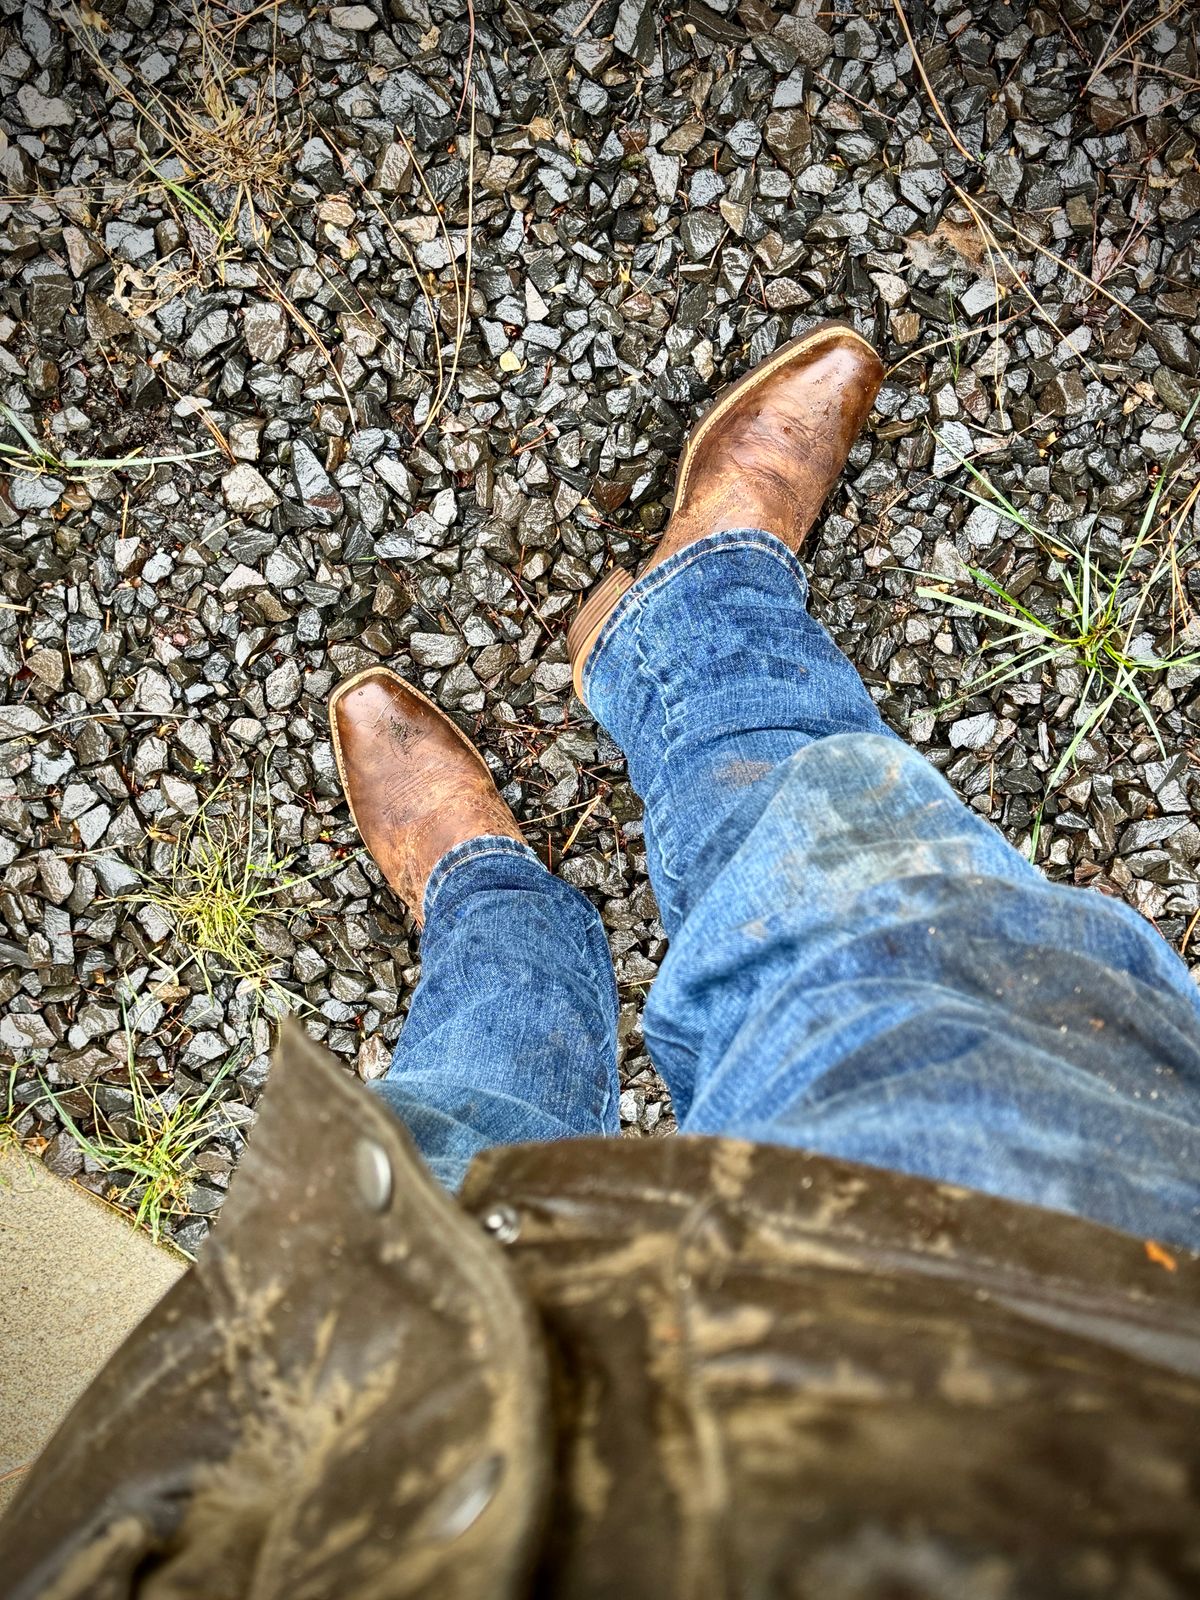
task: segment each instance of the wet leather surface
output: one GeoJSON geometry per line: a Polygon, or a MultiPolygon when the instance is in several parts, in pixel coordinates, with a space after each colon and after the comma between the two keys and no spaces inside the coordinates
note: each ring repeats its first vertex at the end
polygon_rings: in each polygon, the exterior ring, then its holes
{"type": "Polygon", "coordinates": [[[493,1149],[474,1163],[459,1209],[424,1176],[395,1120],[292,1028],[283,1043],[248,1154],[207,1252],[115,1357],[42,1457],[0,1529],[0,1567],[9,1597],[184,1597],[601,1596],[1034,1597],[1195,1595],[1199,1577],[1200,1272],[1197,1259],[1066,1217],[847,1163],[727,1140],[577,1141],[493,1149]]]}

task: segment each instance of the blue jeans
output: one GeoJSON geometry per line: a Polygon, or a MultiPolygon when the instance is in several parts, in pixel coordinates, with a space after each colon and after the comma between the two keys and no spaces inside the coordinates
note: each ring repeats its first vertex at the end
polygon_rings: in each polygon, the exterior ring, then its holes
{"type": "MultiPolygon", "coordinates": [[[[804,1148],[1072,1212],[1155,1238],[1200,1248],[1200,995],[1178,957],[1137,913],[1099,893],[1052,885],[953,794],[941,775],[886,729],[856,672],[806,610],[807,583],[799,560],[768,532],[717,533],[662,562],[623,597],[593,648],[584,676],[588,705],[626,752],[631,779],[643,801],[650,876],[671,945],[645,1009],[644,1034],[684,1133],[723,1134],[804,1148]]],[[[489,836],[453,848],[436,867],[426,890],[422,977],[381,1093],[408,1126],[435,1173],[453,1188],[476,1151],[498,1143],[617,1133],[616,991],[598,913],[518,843],[489,836]]]]}

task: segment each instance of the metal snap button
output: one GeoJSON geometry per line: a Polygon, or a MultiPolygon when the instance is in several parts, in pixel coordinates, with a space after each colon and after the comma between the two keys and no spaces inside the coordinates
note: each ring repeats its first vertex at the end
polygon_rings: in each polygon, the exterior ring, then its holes
{"type": "Polygon", "coordinates": [[[361,1197],[370,1210],[380,1212],[386,1210],[392,1196],[393,1184],[393,1174],[388,1156],[380,1145],[368,1139],[360,1139],[356,1144],[354,1158],[356,1183],[361,1197]]]}
{"type": "Polygon", "coordinates": [[[519,1237],[521,1225],[519,1215],[514,1208],[506,1204],[500,1204],[489,1209],[481,1218],[481,1225],[502,1244],[511,1244],[519,1237]]]}

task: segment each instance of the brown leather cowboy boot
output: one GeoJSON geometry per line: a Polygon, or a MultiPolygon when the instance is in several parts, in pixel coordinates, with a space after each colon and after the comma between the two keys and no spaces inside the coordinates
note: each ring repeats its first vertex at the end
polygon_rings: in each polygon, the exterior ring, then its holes
{"type": "MultiPolygon", "coordinates": [[[[883,363],[868,342],[846,323],[826,322],[780,348],[721,394],[690,433],[679,461],[671,519],[642,574],[695,540],[726,529],[742,527],[766,529],[797,551],[844,465],[851,446],[865,422],[884,375],[883,363]]],[[[603,578],[578,611],[566,635],[576,694],[582,698],[581,672],[595,641],[618,600],[636,581],[631,573],[618,568],[603,578]]]]}
{"type": "Polygon", "coordinates": [[[329,713],[336,763],[353,819],[366,845],[390,886],[405,902],[418,924],[423,923],[423,895],[431,870],[448,849],[474,837],[494,835],[523,839],[515,819],[497,791],[489,769],[458,727],[434,703],[390,669],[376,665],[339,682],[330,696],[329,713]]]}

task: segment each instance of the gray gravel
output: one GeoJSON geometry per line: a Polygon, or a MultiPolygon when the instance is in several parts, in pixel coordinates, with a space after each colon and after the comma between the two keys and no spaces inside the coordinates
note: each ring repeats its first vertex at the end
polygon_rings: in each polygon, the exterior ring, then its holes
{"type": "MultiPolygon", "coordinates": [[[[630,1133],[662,1134],[674,1124],[639,1034],[640,1004],[666,946],[645,875],[640,812],[615,749],[572,695],[562,634],[580,593],[613,561],[636,564],[665,523],[681,437],[714,391],[819,316],[849,317],[883,349],[891,375],[808,555],[816,610],[860,669],[883,710],[1013,842],[1024,844],[1083,684],[1071,662],[948,710],[986,633],[916,587],[977,565],[1053,614],[1048,550],[956,491],[969,453],[1038,520],[1118,560],[1199,387],[1197,40],[1187,7],[1095,71],[1155,10],[1137,0],[1110,44],[1115,7],[938,4],[907,8],[932,82],[969,162],[933,116],[892,8],[771,7],[763,0],[601,0],[535,10],[476,0],[474,164],[461,82],[469,44],[464,8],[419,0],[254,14],[235,41],[242,88],[274,78],[293,143],[282,214],[257,238],[243,204],[224,250],[143,162],[130,112],[50,8],[31,0],[0,19],[0,399],[64,459],[224,450],[202,459],[114,474],[13,475],[0,492],[0,1046],[14,1076],[17,1130],[56,1168],[105,1193],[112,1183],[65,1133],[43,1085],[89,1127],[94,1093],[112,1120],[127,1112],[126,1031],[165,1104],[200,1094],[217,1073],[224,1123],[203,1151],[177,1240],[194,1250],[214,1219],[267,1072],[273,1014],[290,1005],[354,1073],[380,1076],[418,972],[414,930],[359,847],[336,781],[324,700],[337,677],[382,658],[433,694],[479,742],[535,846],[601,907],[621,986],[622,1119],[630,1133]],[[275,986],[263,998],[220,969],[185,964],[169,916],[121,897],[170,875],[173,841],[208,798],[216,816],[254,780],[294,879],[260,929],[275,986]],[[952,184],[1025,235],[991,260],[952,184]],[[471,199],[471,279],[460,351],[454,345],[471,199]],[[1094,274],[1119,306],[1079,281],[1094,274]]],[[[1181,947],[1200,908],[1194,667],[1177,667],[1150,686],[1166,754],[1123,707],[1080,748],[1077,772],[1049,803],[1043,855],[1051,875],[1125,898],[1181,947]]],[[[195,93],[196,39],[179,9],[119,0],[97,40],[103,59],[173,101],[195,93]]],[[[1165,647],[1195,604],[1194,521],[1180,531],[1179,585],[1143,614],[1148,648],[1165,647]]],[[[187,177],[142,123],[159,179],[187,177]]],[[[195,200],[228,217],[233,196],[200,184],[195,200]]]]}

